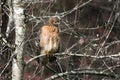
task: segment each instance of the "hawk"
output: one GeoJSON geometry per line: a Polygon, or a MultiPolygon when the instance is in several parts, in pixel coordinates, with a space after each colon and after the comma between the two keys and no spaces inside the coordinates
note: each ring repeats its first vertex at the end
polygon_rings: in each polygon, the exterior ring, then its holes
{"type": "Polygon", "coordinates": [[[51,62],[55,60],[56,58],[57,57],[53,56],[58,50],[59,46],[59,30],[58,26],[59,22],[59,18],[55,17],[51,17],[51,19],[50,17],[46,24],[41,27],[40,34],[40,52],[41,54],[45,54],[46,56],[40,58],[40,62],[44,65],[45,65],[49,62],[47,61],[51,62]]]}

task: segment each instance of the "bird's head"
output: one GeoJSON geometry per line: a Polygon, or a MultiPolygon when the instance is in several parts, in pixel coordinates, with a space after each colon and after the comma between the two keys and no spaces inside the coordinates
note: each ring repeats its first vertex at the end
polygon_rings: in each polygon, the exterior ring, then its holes
{"type": "Polygon", "coordinates": [[[50,19],[49,17],[48,24],[58,26],[60,23],[60,18],[56,17],[51,17],[50,19]]]}

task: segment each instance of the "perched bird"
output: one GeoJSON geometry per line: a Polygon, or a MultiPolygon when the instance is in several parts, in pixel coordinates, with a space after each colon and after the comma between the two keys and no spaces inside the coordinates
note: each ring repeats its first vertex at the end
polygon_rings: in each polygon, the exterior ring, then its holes
{"type": "Polygon", "coordinates": [[[49,19],[45,25],[41,27],[40,34],[40,52],[41,54],[45,54],[46,56],[40,58],[40,62],[44,65],[45,65],[49,62],[47,61],[51,62],[57,59],[55,58],[57,57],[53,56],[57,51],[59,46],[59,31],[58,26],[59,22],[59,18],[55,17],[52,17],[50,18],[49,19]]]}

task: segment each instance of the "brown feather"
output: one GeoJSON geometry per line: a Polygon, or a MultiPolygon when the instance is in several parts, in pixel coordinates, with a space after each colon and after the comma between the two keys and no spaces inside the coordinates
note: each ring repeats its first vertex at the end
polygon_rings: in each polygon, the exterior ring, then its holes
{"type": "Polygon", "coordinates": [[[40,46],[41,50],[40,53],[42,54],[46,54],[47,56],[40,59],[42,63],[43,64],[47,64],[49,59],[52,59],[53,55],[53,53],[54,55],[57,50],[58,50],[59,44],[59,30],[57,26],[56,27],[56,23],[59,21],[57,19],[52,17],[52,18],[49,19],[46,25],[42,26],[40,36],[40,46]]]}

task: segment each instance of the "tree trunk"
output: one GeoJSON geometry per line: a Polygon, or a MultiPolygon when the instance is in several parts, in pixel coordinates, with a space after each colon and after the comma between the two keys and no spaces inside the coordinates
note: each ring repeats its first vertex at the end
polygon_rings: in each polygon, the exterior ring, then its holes
{"type": "Polygon", "coordinates": [[[12,80],[23,80],[23,55],[24,57],[23,53],[24,41],[25,35],[24,37],[25,33],[25,29],[24,18],[24,10],[22,6],[23,5],[19,3],[22,3],[20,1],[22,0],[13,0],[12,4],[13,6],[13,20],[14,18],[13,22],[14,20],[15,30],[15,42],[16,46],[15,53],[14,51],[15,57],[13,58],[12,67],[12,80]]]}

